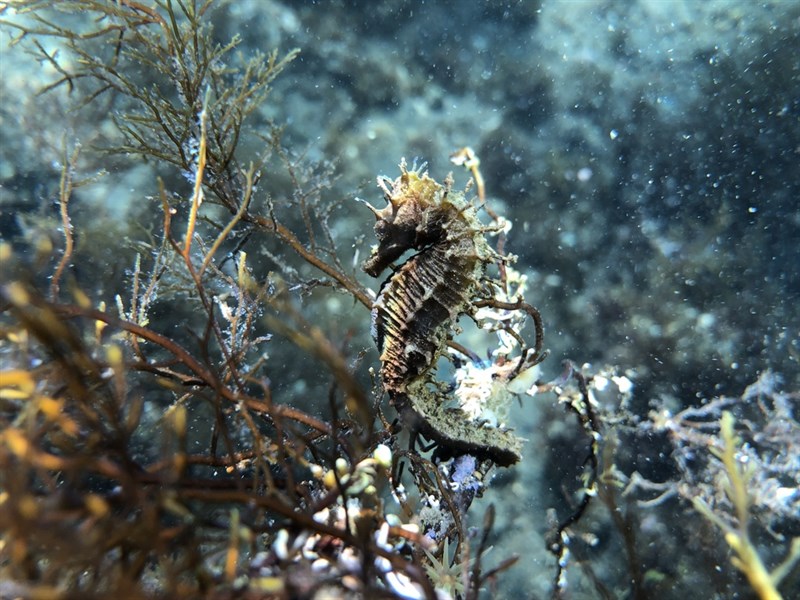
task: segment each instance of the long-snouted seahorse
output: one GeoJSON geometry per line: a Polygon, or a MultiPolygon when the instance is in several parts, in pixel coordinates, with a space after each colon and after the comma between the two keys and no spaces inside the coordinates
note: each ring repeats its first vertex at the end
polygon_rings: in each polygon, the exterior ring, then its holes
{"type": "Polygon", "coordinates": [[[449,178],[443,187],[421,169],[408,170],[402,162],[400,177],[393,181],[383,177],[377,179],[388,205],[380,210],[368,205],[377,218],[374,230],[379,243],[363,266],[365,272],[376,278],[407,251],[416,250],[415,254],[402,263],[382,285],[372,308],[372,333],[380,352],[382,384],[407,426],[436,443],[440,449],[454,454],[469,453],[508,466],[519,460],[520,440],[504,427],[473,422],[460,411],[446,408],[448,397],[433,376],[433,371],[460,316],[475,313],[474,301],[486,298],[479,293],[485,288],[484,274],[488,265],[502,259],[485,240],[486,227],[476,218],[477,208],[465,200],[463,194],[453,191],[449,178]]]}

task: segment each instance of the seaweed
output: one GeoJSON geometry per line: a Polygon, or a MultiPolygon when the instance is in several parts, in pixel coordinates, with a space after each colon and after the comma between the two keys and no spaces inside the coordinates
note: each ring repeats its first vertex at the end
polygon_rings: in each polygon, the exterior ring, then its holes
{"type": "Polygon", "coordinates": [[[555,597],[561,597],[578,578],[568,567],[578,565],[598,597],[615,597],[615,587],[625,589],[628,597],[637,598],[690,593],[700,585],[726,596],[750,586],[759,598],[783,598],[779,589],[791,590],[797,575],[798,547],[797,445],[800,439],[796,414],[798,394],[780,391],[781,378],[767,371],[739,397],[716,397],[673,413],[664,399],[656,400],[648,416],[637,415],[631,408],[632,381],[612,368],[574,370],[556,390],[560,401],[584,416],[593,441],[587,462],[595,465],[581,474],[583,495],[574,516],[553,523],[550,538],[551,549],[560,558],[555,597]],[[731,549],[733,569],[720,568],[731,549]],[[621,557],[610,562],[602,557],[609,552],[621,557]],[[651,454],[665,459],[652,465],[651,454]],[[741,581],[737,569],[748,578],[741,581]]]}
{"type": "Polygon", "coordinates": [[[372,296],[342,260],[330,222],[332,207],[324,198],[330,179],[329,165],[315,165],[281,144],[281,128],[265,122],[266,134],[258,135],[249,124],[270,97],[271,84],[298,52],[257,54],[244,61],[234,53],[239,39],[217,43],[208,19],[217,2],[196,0],[23,2],[2,6],[2,26],[16,32],[11,44],[24,46],[56,74],[42,94],[68,94],[74,113],[110,115],[116,133],[104,147],[86,147],[65,137],[57,201],[61,236],[48,260],[30,261],[31,241],[20,236],[0,245],[4,274],[0,302],[3,367],[0,388],[2,491],[0,499],[2,595],[25,597],[308,597],[326,593],[435,598],[437,561],[464,563],[460,593],[471,598],[515,561],[511,558],[490,569],[481,566],[492,519],[486,521],[481,543],[472,551],[464,518],[473,498],[482,492],[491,461],[454,463],[426,456],[414,439],[403,449],[402,428],[382,411],[380,389],[372,390],[361,366],[364,354],[347,347],[352,334],[330,325],[315,310],[329,297],[345,295],[357,306],[372,307],[372,296]],[[149,162],[157,166],[156,192],[142,209],[150,223],[131,223],[117,245],[90,250],[75,243],[82,231],[74,221],[75,191],[83,182],[78,158],[88,152],[131,163],[149,162]],[[124,292],[104,277],[104,266],[134,250],[124,292]],[[263,149],[254,155],[242,149],[259,142],[263,149]],[[47,48],[44,39],[57,40],[59,51],[47,48]],[[463,493],[453,492],[453,482],[463,483],[463,493]]]}
{"type": "Polygon", "coordinates": [[[739,442],[734,433],[735,419],[730,412],[724,410],[720,422],[720,436],[724,447],[711,449],[712,453],[722,462],[727,480],[723,485],[723,489],[736,514],[736,527],[732,526],[721,516],[714,512],[708,504],[700,497],[692,498],[695,509],[725,532],[725,540],[736,553],[736,557],[732,558],[732,563],[746,575],[752,587],[762,600],[775,600],[781,597],[778,591],[778,586],[800,558],[800,538],[794,538],[789,553],[783,562],[771,571],[766,568],[748,532],[749,514],[752,496],[747,487],[754,474],[753,463],[747,464],[747,471],[737,459],[736,455],[739,442]]]}

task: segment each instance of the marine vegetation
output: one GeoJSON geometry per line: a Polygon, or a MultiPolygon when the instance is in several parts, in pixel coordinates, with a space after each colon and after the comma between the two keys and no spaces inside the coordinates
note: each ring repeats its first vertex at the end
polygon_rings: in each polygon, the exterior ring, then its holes
{"type": "MultiPolygon", "coordinates": [[[[39,97],[59,98],[84,125],[103,118],[89,140],[61,130],[58,163],[36,167],[37,186],[9,188],[23,206],[0,244],[0,596],[18,598],[492,598],[506,573],[523,559],[494,550],[496,509],[479,503],[495,477],[530,459],[510,416],[513,405],[540,402],[566,423],[567,448],[580,458],[560,486],[563,496],[550,514],[529,514],[540,525],[553,559],[544,567],[554,597],[566,597],[578,581],[603,597],[615,597],[591,540],[600,520],[622,541],[625,594],[642,599],[678,576],[646,551],[639,515],[678,500],[691,512],[680,535],[691,535],[698,520],[724,531],[740,568],[763,598],[776,598],[779,587],[791,585],[800,545],[793,543],[779,562],[763,556],[752,512],[784,543],[792,534],[792,516],[774,495],[797,484],[797,397],[779,392],[767,373],[742,403],[755,411],[737,422],[754,446],[739,448],[730,417],[718,418],[736,399],[711,400],[698,423],[698,412],[671,413],[656,403],[650,415],[636,415],[628,406],[635,374],[565,362],[562,374],[543,382],[538,366],[546,358],[543,318],[526,297],[534,294],[506,248],[512,224],[491,209],[476,154],[465,147],[451,161],[469,170],[474,183],[457,191],[451,177],[401,160],[399,176],[376,179],[387,206],[357,211],[358,231],[373,229],[377,241],[361,269],[375,279],[389,273],[376,293],[355,260],[367,236],[344,227],[356,198],[338,199],[331,190],[338,166],[284,143],[284,129],[269,120],[273,83],[301,52],[293,49],[243,57],[238,37],[220,42],[210,24],[215,0],[22,0],[0,4],[1,29],[54,75],[39,97]],[[145,165],[153,175],[118,221],[99,210],[116,201],[112,194],[91,205],[91,191],[126,169],[145,165]],[[626,468],[625,453],[656,436],[672,448],[675,478],[657,481],[626,468]],[[744,452],[763,467],[761,479],[736,465],[744,452]]],[[[400,159],[404,149],[388,148],[389,161],[400,159]]]]}
{"type": "MultiPolygon", "coordinates": [[[[83,232],[73,224],[74,191],[83,185],[78,158],[88,150],[66,138],[57,200],[62,238],[50,255],[31,263],[37,243],[35,232],[3,244],[2,501],[4,596],[103,597],[186,596],[309,597],[315,594],[435,597],[440,575],[461,564],[453,589],[472,598],[515,559],[487,568],[481,561],[492,519],[487,520],[483,543],[470,547],[465,516],[495,458],[506,464],[518,458],[435,434],[435,430],[397,421],[381,404],[382,388],[372,390],[365,360],[350,353],[346,331],[332,337],[313,316],[325,296],[343,294],[370,310],[374,296],[343,263],[323,196],[327,167],[311,165],[281,145],[279,127],[267,126],[260,153],[240,163],[246,121],[268,98],[272,81],[298,53],[258,55],[234,67],[237,40],[216,44],[206,18],[213,2],[165,2],[19,2],[3,26],[19,31],[13,43],[27,45],[59,74],[42,94],[68,92],[82,111],[105,99],[111,105],[118,136],[102,151],[131,160],[155,161],[161,171],[147,209],[146,234],[124,240],[119,256],[131,258],[124,286],[100,285],[108,265],[75,242],[83,232]],[[263,174],[279,167],[290,184],[286,195],[263,174]],[[420,449],[420,434],[442,447],[442,458],[420,449]],[[50,54],[40,40],[58,37],[64,49],[50,54]],[[94,16],[73,27],[67,24],[78,10],[94,16]],[[283,361],[304,357],[300,369],[285,369],[283,361]],[[97,278],[79,268],[87,260],[96,264],[97,278]],[[301,393],[286,375],[308,387],[301,393]]],[[[458,315],[485,307],[471,297],[492,285],[476,266],[474,286],[445,323],[430,323],[437,359],[458,315]]],[[[485,261],[494,260],[472,207],[455,192],[451,196],[452,218],[470,218],[485,261]]],[[[533,308],[526,310],[537,317],[536,350],[502,358],[511,379],[533,365],[541,347],[541,324],[533,308]]],[[[496,322],[495,332],[512,336],[509,348],[520,342],[519,323],[496,322]]],[[[441,198],[444,189],[427,176],[403,167],[401,177],[423,181],[441,198]]],[[[505,430],[507,424],[476,416],[473,430],[505,430]]],[[[493,303],[495,310],[512,311],[523,305],[518,299],[493,303]]],[[[383,387],[396,390],[384,358],[383,387]]],[[[379,338],[390,337],[379,323],[379,338]]]]}

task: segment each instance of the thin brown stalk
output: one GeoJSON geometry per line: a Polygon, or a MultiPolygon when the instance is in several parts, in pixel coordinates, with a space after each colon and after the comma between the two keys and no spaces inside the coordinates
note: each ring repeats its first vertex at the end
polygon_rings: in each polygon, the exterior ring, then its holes
{"type": "Polygon", "coordinates": [[[59,204],[60,214],[65,243],[64,251],[52,277],[50,288],[51,299],[55,300],[60,290],[60,282],[62,275],[72,256],[74,245],[71,221],[69,216],[68,207],[73,188],[73,173],[80,150],[80,146],[76,146],[71,155],[67,155],[66,142],[64,142],[64,164],[62,168],[59,189],[59,204]]]}

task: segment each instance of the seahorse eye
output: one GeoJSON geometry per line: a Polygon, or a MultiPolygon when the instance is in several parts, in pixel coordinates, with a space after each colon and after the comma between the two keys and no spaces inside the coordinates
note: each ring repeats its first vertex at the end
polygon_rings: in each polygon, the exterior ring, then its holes
{"type": "Polygon", "coordinates": [[[376,222],[374,227],[374,231],[377,238],[379,242],[383,241],[389,233],[389,228],[388,224],[385,220],[381,219],[376,222]]]}

